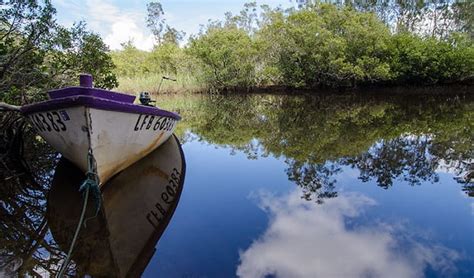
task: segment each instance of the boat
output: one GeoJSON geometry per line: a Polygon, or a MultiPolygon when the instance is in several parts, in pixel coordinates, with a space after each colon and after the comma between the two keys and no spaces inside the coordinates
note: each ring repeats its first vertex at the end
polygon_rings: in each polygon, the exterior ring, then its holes
{"type": "Polygon", "coordinates": [[[80,87],[69,87],[48,92],[49,100],[20,107],[21,113],[28,118],[32,126],[36,129],[40,136],[65,157],[76,165],[85,173],[94,172],[100,185],[104,184],[113,176],[148,154],[165,142],[172,135],[177,123],[181,119],[178,114],[152,106],[147,102],[143,102],[147,105],[134,104],[135,96],[101,89],[93,87],[93,79],[91,75],[83,74],[80,78],[80,87]]]}
{"type": "MultiPolygon", "coordinates": [[[[85,217],[90,218],[82,228],[71,256],[74,263],[70,265],[67,273],[75,277],[140,277],[155,253],[157,243],[171,220],[179,201],[183,187],[186,169],[184,154],[177,139],[174,135],[158,148],[148,155],[115,176],[101,187],[102,199],[100,214],[95,218],[93,206],[89,206],[85,217]]],[[[66,253],[73,237],[81,210],[83,195],[77,190],[85,176],[80,169],[63,157],[56,168],[48,198],[46,217],[51,234],[59,249],[66,253]]],[[[61,261],[63,257],[55,257],[54,260],[61,261]]]]}

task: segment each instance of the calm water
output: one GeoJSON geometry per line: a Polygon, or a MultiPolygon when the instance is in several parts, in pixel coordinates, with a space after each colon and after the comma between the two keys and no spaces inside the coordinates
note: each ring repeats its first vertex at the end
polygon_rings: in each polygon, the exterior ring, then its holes
{"type": "MultiPolygon", "coordinates": [[[[185,183],[176,211],[156,246],[156,250],[144,272],[143,277],[448,277],[474,277],[474,186],[472,177],[474,169],[474,99],[466,97],[398,97],[390,99],[377,97],[333,96],[318,97],[257,95],[253,96],[165,96],[158,102],[162,107],[180,112],[184,119],[178,126],[177,135],[182,143],[187,165],[185,183]]],[[[10,268],[23,274],[36,271],[46,276],[65,252],[56,244],[44,218],[48,193],[58,156],[36,141],[25,149],[37,183],[21,175],[21,168],[3,168],[2,177],[10,177],[5,183],[2,195],[0,262],[10,262],[10,268]]]]}

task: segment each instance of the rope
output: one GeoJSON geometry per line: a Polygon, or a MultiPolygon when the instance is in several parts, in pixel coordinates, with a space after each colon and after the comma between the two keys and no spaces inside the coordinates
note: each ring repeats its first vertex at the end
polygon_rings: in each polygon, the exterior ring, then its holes
{"type": "Polygon", "coordinates": [[[71,259],[72,253],[82,226],[86,227],[87,221],[97,216],[100,210],[101,204],[101,196],[99,186],[99,181],[96,169],[96,164],[91,150],[89,150],[88,155],[88,171],[86,175],[87,177],[80,187],[78,191],[83,192],[84,200],[80,218],[76,228],[75,233],[65,260],[62,265],[60,269],[59,274],[55,277],[63,277],[66,270],[71,259]],[[89,194],[92,189],[92,195],[96,209],[95,215],[84,220],[88,204],[89,194]]]}
{"type": "Polygon", "coordinates": [[[73,250],[78,236],[83,223],[88,201],[89,192],[89,188],[87,188],[85,194],[85,198],[83,204],[83,206],[80,218],[72,241],[66,258],[61,267],[59,273],[57,277],[64,277],[64,273],[67,269],[67,267],[71,258],[72,252],[73,250]]]}

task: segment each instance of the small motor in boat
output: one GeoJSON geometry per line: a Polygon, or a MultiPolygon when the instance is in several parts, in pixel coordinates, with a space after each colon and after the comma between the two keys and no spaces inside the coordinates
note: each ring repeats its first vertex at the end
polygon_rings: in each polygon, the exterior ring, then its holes
{"type": "Polygon", "coordinates": [[[149,106],[155,106],[150,103],[153,103],[157,101],[151,100],[151,98],[149,92],[141,92],[139,98],[139,100],[142,105],[149,106]]]}

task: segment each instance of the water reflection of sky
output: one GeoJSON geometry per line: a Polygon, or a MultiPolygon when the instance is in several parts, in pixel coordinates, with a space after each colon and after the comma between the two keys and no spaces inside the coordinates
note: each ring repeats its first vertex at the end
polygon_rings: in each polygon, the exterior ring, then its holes
{"type": "Polygon", "coordinates": [[[309,202],[302,201],[297,191],[282,197],[263,194],[260,199],[260,205],[270,216],[270,223],[265,233],[240,255],[241,262],[237,271],[238,275],[244,277],[264,277],[271,274],[281,277],[420,277],[427,266],[442,274],[452,273],[455,269],[454,263],[461,257],[457,252],[441,245],[418,241],[410,226],[402,221],[391,223],[378,218],[372,221],[364,220],[362,224],[357,222],[366,209],[373,209],[377,204],[375,200],[358,193],[346,193],[321,205],[309,202]]]}
{"type": "Polygon", "coordinates": [[[205,141],[190,140],[184,146],[188,167],[185,186],[179,207],[157,247],[157,251],[145,272],[144,277],[230,277],[234,276],[249,277],[442,277],[471,277],[474,270],[474,246],[471,236],[474,232],[472,200],[468,198],[451,174],[439,171],[439,182],[424,181],[414,186],[402,179],[395,179],[392,187],[384,189],[371,179],[366,182],[359,180],[359,171],[348,166],[342,166],[341,171],[336,177],[338,197],[325,200],[322,204],[301,199],[302,190],[288,179],[286,172],[288,166],[284,158],[264,157],[249,160],[247,154],[224,147],[218,147],[205,141]]]}

